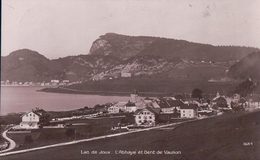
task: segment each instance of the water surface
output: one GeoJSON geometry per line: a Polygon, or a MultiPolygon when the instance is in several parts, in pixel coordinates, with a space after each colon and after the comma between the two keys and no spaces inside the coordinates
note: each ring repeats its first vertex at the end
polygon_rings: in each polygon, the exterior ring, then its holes
{"type": "Polygon", "coordinates": [[[32,109],[36,107],[42,108],[49,111],[55,111],[70,110],[80,108],[86,106],[92,107],[97,104],[103,104],[108,102],[125,101],[129,100],[129,97],[125,96],[107,96],[93,95],[71,94],[53,93],[39,92],[36,91],[42,88],[40,87],[19,87],[1,86],[1,114],[13,113],[30,111],[32,109]]]}

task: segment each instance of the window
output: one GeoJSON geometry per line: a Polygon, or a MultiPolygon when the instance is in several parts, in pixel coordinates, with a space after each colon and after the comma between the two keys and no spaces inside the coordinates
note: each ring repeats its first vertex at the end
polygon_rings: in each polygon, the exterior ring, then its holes
{"type": "Polygon", "coordinates": [[[152,119],[152,116],[149,116],[150,119],[152,119]]]}
{"type": "Polygon", "coordinates": [[[141,116],[137,117],[140,119],[141,119],[141,116]]]}
{"type": "Polygon", "coordinates": [[[142,123],[141,119],[140,121],[139,119],[139,123],[142,123]]]}

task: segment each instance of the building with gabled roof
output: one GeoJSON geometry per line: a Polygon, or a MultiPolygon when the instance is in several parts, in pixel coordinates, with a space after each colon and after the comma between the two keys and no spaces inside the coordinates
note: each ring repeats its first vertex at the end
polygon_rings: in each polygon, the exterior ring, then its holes
{"type": "Polygon", "coordinates": [[[169,98],[168,99],[162,98],[164,99],[160,99],[159,103],[160,109],[161,107],[161,112],[164,114],[171,114],[175,113],[175,112],[180,110],[180,106],[184,104],[181,100],[178,100],[174,99],[176,100],[169,98]]]}
{"type": "Polygon", "coordinates": [[[183,104],[180,109],[181,117],[182,118],[194,118],[198,117],[198,105],[196,104],[183,104]]]}
{"type": "Polygon", "coordinates": [[[160,114],[158,113],[161,111],[148,107],[145,108],[136,110],[135,115],[134,113],[135,119],[135,123],[139,126],[143,125],[146,126],[154,126],[156,123],[156,116],[160,114]]]}
{"type": "Polygon", "coordinates": [[[134,103],[130,101],[127,103],[126,103],[125,107],[126,105],[126,112],[132,113],[135,112],[138,108],[135,103],[134,103]]]}
{"type": "Polygon", "coordinates": [[[38,113],[33,111],[29,111],[31,112],[28,112],[22,115],[22,122],[20,124],[20,128],[25,129],[37,129],[39,128],[39,124],[41,116],[42,115],[38,113]]]}

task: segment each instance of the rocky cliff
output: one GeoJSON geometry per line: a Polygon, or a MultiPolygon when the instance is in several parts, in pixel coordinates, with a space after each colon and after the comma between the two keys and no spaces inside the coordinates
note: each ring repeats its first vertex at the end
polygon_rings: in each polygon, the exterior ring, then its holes
{"type": "MultiPolygon", "coordinates": [[[[255,51],[260,51],[256,48],[227,46],[215,46],[190,42],[182,40],[178,40],[154,37],[136,36],[129,36],[112,33],[108,33],[101,36],[93,42],[88,55],[82,55],[72,56],[51,60],[47,58],[35,51],[24,49],[15,51],[4,57],[1,57],[1,80],[22,81],[31,81],[38,82],[49,81],[52,79],[68,79],[72,81],[99,80],[133,77],[140,78],[162,78],[186,80],[188,79],[199,80],[220,79],[226,76],[226,70],[240,59],[255,51]]],[[[233,70],[243,70],[235,66],[230,69],[231,77],[237,77],[233,70]]],[[[249,76],[245,72],[241,72],[242,75],[249,76]]],[[[254,64],[258,67],[257,60],[254,64]]],[[[255,73],[255,70],[250,70],[255,73]]]]}

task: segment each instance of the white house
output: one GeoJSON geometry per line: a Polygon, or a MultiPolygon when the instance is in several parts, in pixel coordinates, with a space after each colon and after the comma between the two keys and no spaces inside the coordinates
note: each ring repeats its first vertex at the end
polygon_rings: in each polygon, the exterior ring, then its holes
{"type": "Polygon", "coordinates": [[[198,115],[198,110],[197,108],[198,106],[194,104],[185,104],[181,106],[180,110],[181,116],[181,118],[196,118],[198,115]]]}
{"type": "Polygon", "coordinates": [[[256,108],[260,108],[260,97],[252,97],[254,98],[249,98],[248,102],[248,106],[251,107],[256,108]]]}
{"type": "Polygon", "coordinates": [[[25,129],[37,129],[39,128],[40,116],[42,116],[32,111],[30,112],[28,112],[23,115],[22,116],[22,122],[20,124],[20,128],[25,129]]]}
{"type": "MultiPolygon", "coordinates": [[[[125,112],[126,110],[126,104],[129,102],[118,102],[116,103],[112,106],[116,106],[114,107],[117,108],[115,107],[119,108],[119,111],[121,111],[125,112]]],[[[118,109],[116,109],[114,109],[116,110],[118,109]]]]}
{"type": "Polygon", "coordinates": [[[143,109],[139,109],[135,112],[134,117],[135,115],[135,122],[138,126],[143,125],[150,126],[154,126],[156,123],[156,115],[158,114],[149,107],[147,107],[143,109]]]}
{"type": "Polygon", "coordinates": [[[127,72],[121,72],[121,77],[127,78],[132,76],[131,73],[127,72]]]}
{"type": "Polygon", "coordinates": [[[136,111],[137,110],[137,106],[127,106],[126,108],[126,112],[132,113],[136,111]]]}
{"type": "Polygon", "coordinates": [[[59,83],[61,81],[57,80],[51,80],[51,83],[59,83]]]}
{"type": "Polygon", "coordinates": [[[135,103],[129,101],[126,105],[126,112],[132,113],[136,111],[138,108],[135,103]]]}
{"type": "Polygon", "coordinates": [[[133,93],[135,94],[130,94],[130,102],[135,103],[139,101],[140,101],[141,98],[139,97],[137,93],[133,93]]]}
{"type": "Polygon", "coordinates": [[[114,105],[112,107],[111,105],[108,109],[108,113],[112,114],[119,113],[120,112],[120,108],[118,106],[114,105]]]}

